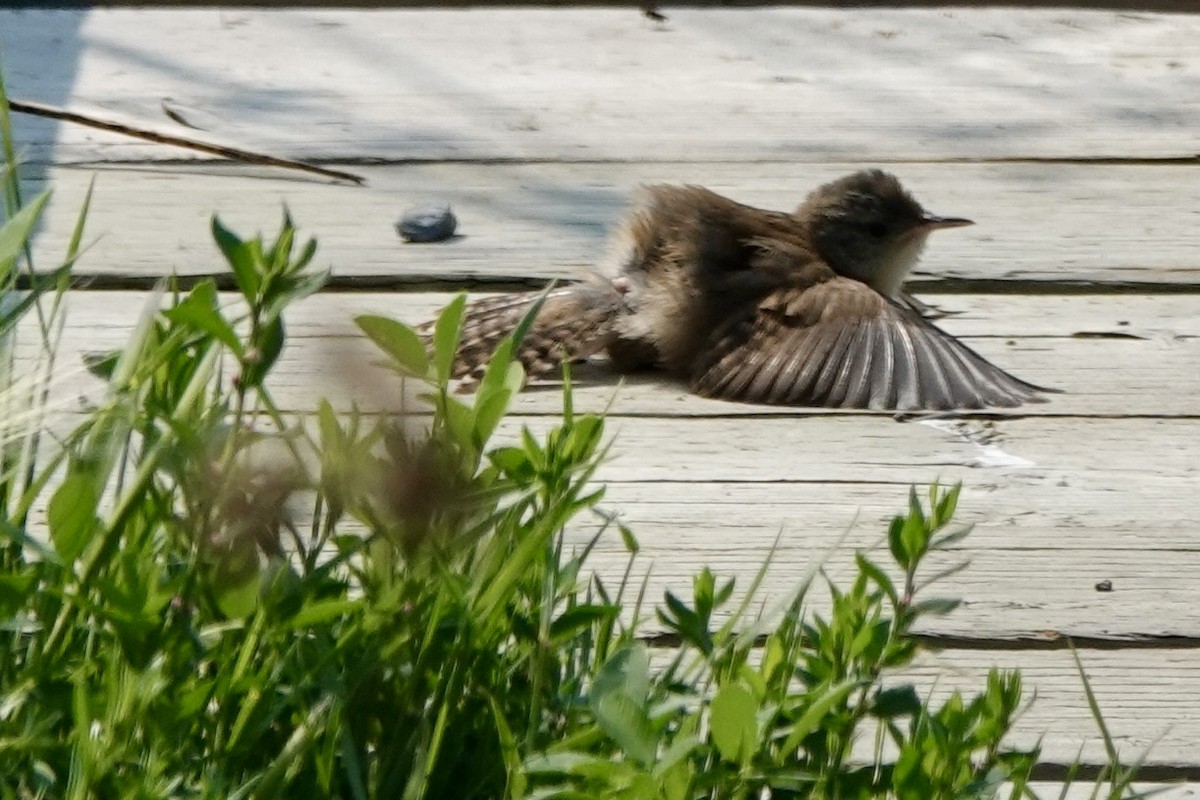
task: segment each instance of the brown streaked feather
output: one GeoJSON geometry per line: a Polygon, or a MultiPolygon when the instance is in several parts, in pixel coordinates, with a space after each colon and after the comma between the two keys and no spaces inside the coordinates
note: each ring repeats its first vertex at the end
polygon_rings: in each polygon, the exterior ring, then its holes
{"type": "Polygon", "coordinates": [[[997,367],[907,307],[883,297],[864,284],[849,278],[835,277],[818,284],[780,288],[718,330],[692,373],[692,389],[701,395],[758,403],[897,410],[941,410],[1012,406],[1042,399],[1037,394],[1046,390],[1023,381],[997,367]]]}
{"type": "MultiPolygon", "coordinates": [[[[605,348],[612,339],[614,319],[623,301],[621,293],[608,281],[590,281],[550,291],[517,353],[529,379],[542,377],[557,370],[564,361],[586,358],[605,348]]],[[[453,372],[455,378],[481,377],[500,342],[512,333],[541,293],[530,292],[479,299],[467,305],[453,372]]],[[[418,329],[427,339],[432,335],[433,323],[429,323],[418,329]]]]}

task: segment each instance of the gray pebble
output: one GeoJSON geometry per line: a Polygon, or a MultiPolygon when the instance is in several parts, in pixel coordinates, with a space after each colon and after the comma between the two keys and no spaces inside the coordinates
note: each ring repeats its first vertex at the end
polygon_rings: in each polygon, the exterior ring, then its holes
{"type": "Polygon", "coordinates": [[[445,240],[453,235],[456,229],[457,221],[449,205],[443,206],[419,206],[407,210],[396,224],[397,233],[407,242],[432,242],[445,240]]]}

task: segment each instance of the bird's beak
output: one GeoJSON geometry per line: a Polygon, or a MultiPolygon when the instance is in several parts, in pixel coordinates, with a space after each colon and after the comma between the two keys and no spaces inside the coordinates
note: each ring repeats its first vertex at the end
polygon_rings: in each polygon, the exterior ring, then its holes
{"type": "Polygon", "coordinates": [[[920,228],[929,231],[940,229],[961,227],[973,225],[973,221],[965,218],[943,217],[927,214],[921,219],[920,228]]]}

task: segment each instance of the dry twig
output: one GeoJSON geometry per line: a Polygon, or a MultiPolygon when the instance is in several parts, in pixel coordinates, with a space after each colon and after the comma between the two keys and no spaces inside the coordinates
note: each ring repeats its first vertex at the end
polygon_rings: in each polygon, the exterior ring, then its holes
{"type": "Polygon", "coordinates": [[[286,168],[308,172],[361,185],[365,183],[365,177],[353,173],[325,168],[304,162],[272,156],[242,149],[207,143],[195,139],[164,134],[98,118],[41,103],[15,100],[10,98],[7,103],[12,111],[69,122],[118,133],[158,143],[167,144],[203,152],[245,163],[286,168]]]}

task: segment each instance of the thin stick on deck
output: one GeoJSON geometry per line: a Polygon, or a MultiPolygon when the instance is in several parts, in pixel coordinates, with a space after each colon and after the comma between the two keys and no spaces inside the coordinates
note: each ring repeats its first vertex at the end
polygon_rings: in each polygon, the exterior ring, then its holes
{"type": "Polygon", "coordinates": [[[207,143],[195,139],[154,132],[41,103],[15,100],[10,98],[8,102],[9,108],[15,112],[55,119],[122,134],[154,142],[186,148],[246,163],[285,168],[308,172],[361,185],[365,183],[365,177],[343,171],[330,169],[299,161],[272,156],[243,149],[207,143]]]}

